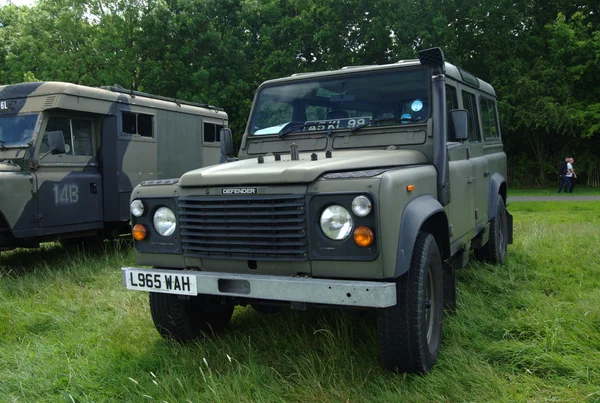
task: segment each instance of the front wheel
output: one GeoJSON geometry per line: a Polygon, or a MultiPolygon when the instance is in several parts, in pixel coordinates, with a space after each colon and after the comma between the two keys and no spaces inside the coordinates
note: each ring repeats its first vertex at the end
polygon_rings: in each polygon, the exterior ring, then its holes
{"type": "Polygon", "coordinates": [[[213,335],[223,331],[231,319],[234,309],[233,305],[220,304],[216,298],[206,295],[183,298],[176,295],[150,292],[149,297],[150,311],[156,328],[162,337],[184,342],[193,340],[203,335],[213,335]]]}
{"type": "Polygon", "coordinates": [[[391,372],[427,373],[433,366],[437,360],[442,338],[442,326],[444,302],[443,293],[443,277],[441,257],[435,238],[430,233],[422,232],[417,237],[409,271],[396,280],[397,300],[397,305],[379,310],[377,316],[381,358],[385,367],[391,372]]]}

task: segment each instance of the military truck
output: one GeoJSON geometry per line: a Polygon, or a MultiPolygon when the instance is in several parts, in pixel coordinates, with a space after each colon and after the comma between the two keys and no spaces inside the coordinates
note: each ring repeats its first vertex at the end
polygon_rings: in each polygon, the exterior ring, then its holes
{"type": "Polygon", "coordinates": [[[9,250],[18,247],[38,247],[42,241],[59,241],[69,244],[83,240],[98,240],[131,233],[129,203],[133,188],[141,182],[177,177],[193,169],[218,163],[220,158],[219,131],[228,124],[228,116],[222,108],[161,97],[137,91],[126,90],[117,86],[96,88],[60,82],[38,82],[0,86],[0,250],[9,250]]]}
{"type": "Polygon", "coordinates": [[[259,312],[273,312],[281,308],[334,307],[375,311],[382,363],[389,371],[427,373],[436,362],[441,344],[444,313],[455,311],[455,271],[468,263],[470,256],[503,265],[512,235],[512,216],[507,212],[506,155],[503,148],[495,91],[489,83],[446,61],[439,47],[420,51],[419,58],[390,64],[347,67],[331,71],[298,74],[261,83],[256,93],[237,158],[232,158],[231,129],[221,130],[221,150],[228,162],[187,172],[177,180],[140,184],[132,193],[131,208],[137,267],[121,267],[123,284],[129,290],[149,291],[149,306],[156,329],[162,336],[183,342],[222,331],[230,321],[235,305],[250,305],[259,312]]]}

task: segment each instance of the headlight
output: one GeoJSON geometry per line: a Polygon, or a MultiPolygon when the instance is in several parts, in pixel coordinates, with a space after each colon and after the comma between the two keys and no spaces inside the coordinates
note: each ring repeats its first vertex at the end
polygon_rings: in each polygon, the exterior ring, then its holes
{"type": "Polygon", "coordinates": [[[353,225],[352,218],[349,212],[343,207],[339,205],[331,205],[324,210],[320,219],[320,225],[323,232],[327,237],[333,240],[341,240],[347,238],[351,232],[353,225]]]}
{"type": "Polygon", "coordinates": [[[352,210],[357,216],[361,217],[365,217],[371,212],[372,208],[372,203],[367,197],[363,196],[357,196],[352,202],[352,210]]]}
{"type": "Polygon", "coordinates": [[[175,230],[176,226],[176,220],[175,215],[172,210],[166,207],[160,207],[155,213],[153,218],[153,222],[155,230],[162,236],[168,236],[172,235],[175,230]]]}
{"type": "Polygon", "coordinates": [[[144,212],[144,207],[143,203],[139,200],[135,200],[131,203],[130,207],[130,211],[133,216],[138,217],[142,216],[144,212]]]}

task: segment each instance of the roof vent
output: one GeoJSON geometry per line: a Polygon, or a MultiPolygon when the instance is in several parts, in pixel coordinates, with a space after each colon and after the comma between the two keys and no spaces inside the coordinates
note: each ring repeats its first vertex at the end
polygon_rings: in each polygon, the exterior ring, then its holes
{"type": "Polygon", "coordinates": [[[54,107],[57,96],[55,95],[50,95],[52,96],[47,96],[43,106],[44,109],[46,109],[54,107]]]}

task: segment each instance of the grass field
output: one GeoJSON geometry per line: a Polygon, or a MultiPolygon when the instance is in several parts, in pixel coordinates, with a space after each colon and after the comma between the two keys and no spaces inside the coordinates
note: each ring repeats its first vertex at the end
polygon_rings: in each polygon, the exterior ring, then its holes
{"type": "Polygon", "coordinates": [[[287,311],[272,315],[262,315],[249,308],[237,308],[229,330],[221,337],[184,346],[162,340],[152,325],[145,293],[128,291],[121,285],[120,266],[134,264],[133,255],[126,245],[114,244],[104,252],[77,254],[56,247],[2,254],[0,264],[0,402],[244,402],[275,401],[310,402],[464,402],[521,401],[600,402],[600,202],[539,203],[512,202],[509,208],[515,219],[515,244],[510,246],[508,263],[502,268],[474,262],[458,273],[458,314],[445,318],[445,336],[439,362],[428,376],[402,376],[387,374],[379,365],[374,317],[360,317],[337,311],[287,311]]]}
{"type": "Polygon", "coordinates": [[[562,192],[559,194],[557,193],[558,189],[558,183],[556,187],[530,188],[513,188],[509,187],[508,192],[509,196],[564,196],[568,197],[573,196],[600,196],[600,187],[595,187],[581,186],[577,184],[574,189],[573,193],[566,193],[562,192]]]}

